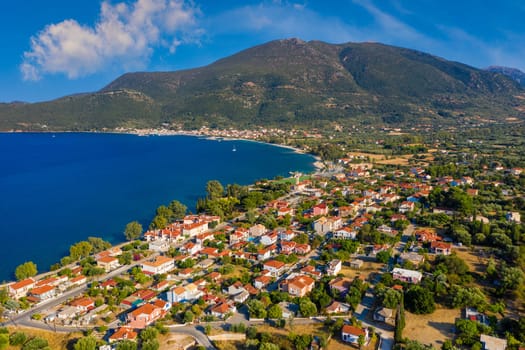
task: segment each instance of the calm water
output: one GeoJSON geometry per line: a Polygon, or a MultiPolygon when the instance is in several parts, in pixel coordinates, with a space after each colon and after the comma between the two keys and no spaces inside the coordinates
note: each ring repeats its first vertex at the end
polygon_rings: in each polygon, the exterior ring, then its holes
{"type": "Polygon", "coordinates": [[[0,247],[0,280],[12,279],[15,266],[31,259],[43,271],[67,254],[70,245],[91,236],[98,236],[115,243],[125,240],[122,231],[127,222],[138,219],[146,228],[157,206],[176,199],[193,209],[198,198],[203,196],[206,182],[212,179],[218,180],[225,185],[229,183],[249,184],[258,179],[275,177],[296,170],[306,172],[313,171],[313,158],[284,148],[246,141],[217,141],[185,136],[155,137],[142,137],[130,135],[94,134],[0,134],[0,236],[2,240],[0,247]]]}

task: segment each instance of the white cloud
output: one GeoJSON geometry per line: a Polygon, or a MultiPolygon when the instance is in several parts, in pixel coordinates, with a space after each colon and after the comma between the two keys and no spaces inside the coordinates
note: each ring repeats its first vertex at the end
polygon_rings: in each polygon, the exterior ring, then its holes
{"type": "Polygon", "coordinates": [[[184,0],[136,0],[133,4],[103,2],[98,20],[92,27],[82,25],[72,19],[48,25],[40,32],[31,38],[31,49],[25,53],[20,69],[25,80],[37,80],[46,74],[64,74],[71,79],[89,75],[112,66],[118,66],[125,69],[144,67],[155,48],[164,47],[173,53],[179,44],[191,42],[197,42],[203,33],[197,24],[199,10],[184,0]]]}

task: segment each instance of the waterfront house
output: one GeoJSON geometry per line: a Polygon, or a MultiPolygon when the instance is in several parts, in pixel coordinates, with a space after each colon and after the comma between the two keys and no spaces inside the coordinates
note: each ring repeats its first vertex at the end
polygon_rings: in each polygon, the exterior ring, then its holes
{"type": "Polygon", "coordinates": [[[27,279],[13,283],[8,286],[8,291],[9,295],[16,299],[26,296],[29,290],[31,290],[35,285],[35,280],[31,278],[27,278],[27,279]]]}

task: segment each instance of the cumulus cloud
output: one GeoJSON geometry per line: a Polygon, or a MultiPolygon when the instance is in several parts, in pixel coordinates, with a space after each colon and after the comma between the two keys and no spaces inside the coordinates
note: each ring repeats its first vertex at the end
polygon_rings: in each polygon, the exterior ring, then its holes
{"type": "Polygon", "coordinates": [[[144,67],[156,48],[163,47],[173,53],[181,43],[197,42],[202,32],[197,23],[198,8],[183,0],[138,0],[130,4],[124,2],[113,4],[107,1],[102,3],[98,21],[92,26],[82,25],[72,18],[56,24],[50,24],[30,39],[30,51],[24,52],[23,59],[20,69],[25,80],[37,80],[46,74],[64,74],[71,79],[92,74],[112,66],[118,66],[127,69],[144,67]]]}

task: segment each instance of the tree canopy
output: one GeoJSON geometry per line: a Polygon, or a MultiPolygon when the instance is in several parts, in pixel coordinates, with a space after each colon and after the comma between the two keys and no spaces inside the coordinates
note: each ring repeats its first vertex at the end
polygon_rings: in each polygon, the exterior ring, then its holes
{"type": "Polygon", "coordinates": [[[18,280],[22,280],[31,277],[35,276],[38,272],[36,264],[31,261],[28,261],[18,266],[15,270],[15,275],[17,279],[18,280]]]}
{"type": "Polygon", "coordinates": [[[138,239],[141,235],[143,231],[143,228],[141,224],[137,221],[132,221],[126,225],[124,232],[126,239],[130,241],[138,239]]]}

